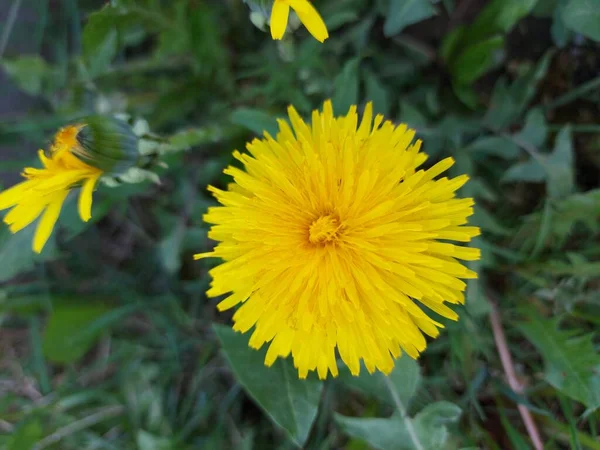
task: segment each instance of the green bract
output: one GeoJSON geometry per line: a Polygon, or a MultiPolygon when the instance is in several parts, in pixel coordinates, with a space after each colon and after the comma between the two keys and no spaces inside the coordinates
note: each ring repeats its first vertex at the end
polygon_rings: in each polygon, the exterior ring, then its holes
{"type": "Polygon", "coordinates": [[[127,123],[116,118],[99,115],[90,115],[81,120],[82,126],[76,137],[81,149],[75,149],[74,153],[84,162],[109,174],[118,175],[135,166],[139,158],[138,145],[138,138],[127,123]]]}

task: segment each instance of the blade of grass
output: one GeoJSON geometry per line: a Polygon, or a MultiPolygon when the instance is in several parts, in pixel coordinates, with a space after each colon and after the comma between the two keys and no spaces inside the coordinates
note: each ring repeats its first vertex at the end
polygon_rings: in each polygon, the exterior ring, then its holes
{"type": "Polygon", "coordinates": [[[567,419],[568,423],[570,438],[570,445],[573,450],[582,450],[582,448],[578,436],[575,421],[569,400],[559,391],[557,391],[561,408],[563,412],[563,416],[567,419]]]}
{"type": "Polygon", "coordinates": [[[15,0],[11,6],[9,11],[4,30],[0,39],[0,59],[2,58],[7,45],[15,23],[18,15],[22,0],[15,0]]]}

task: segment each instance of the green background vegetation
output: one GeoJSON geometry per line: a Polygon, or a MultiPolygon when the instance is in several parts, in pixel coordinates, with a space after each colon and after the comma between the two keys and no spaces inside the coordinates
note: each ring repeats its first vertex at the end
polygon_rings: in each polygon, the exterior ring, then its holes
{"type": "Polygon", "coordinates": [[[204,448],[291,449],[518,449],[534,448],[518,407],[529,412],[547,449],[600,449],[600,357],[597,330],[600,323],[600,186],[600,0],[342,0],[316,1],[332,36],[321,46],[302,27],[278,44],[250,23],[248,7],[240,0],[115,0],[103,8],[104,2],[68,0],[9,0],[0,9],[1,176],[4,187],[14,183],[22,166],[33,163],[37,148],[46,146],[57,127],[89,113],[126,113],[148,121],[151,132],[168,139],[173,150],[163,158],[169,167],[155,167],[161,181],[100,188],[95,195],[92,222],[85,224],[78,220],[74,196],[66,205],[57,230],[40,257],[30,251],[33,226],[13,236],[3,225],[0,232],[0,446],[12,450],[50,449],[171,450],[204,448]],[[466,306],[457,308],[462,320],[447,324],[440,338],[431,343],[417,364],[405,356],[389,378],[365,373],[354,379],[343,369],[338,379],[299,381],[289,359],[267,370],[262,364],[262,353],[247,349],[247,337],[232,333],[229,313],[217,314],[214,299],[205,299],[210,261],[193,262],[192,254],[211,248],[201,216],[213,201],[204,187],[228,182],[220,171],[232,160],[231,151],[274,124],[291,102],[304,116],[332,97],[337,114],[371,99],[377,111],[417,129],[431,162],[450,155],[457,159],[453,174],[468,173],[473,180],[460,192],[477,200],[473,223],[483,229],[474,244],[482,249],[482,260],[472,265],[481,278],[469,281],[466,306]],[[511,352],[515,374],[511,388],[498,349],[511,352]],[[502,326],[504,338],[492,330],[491,321],[502,326]]]}

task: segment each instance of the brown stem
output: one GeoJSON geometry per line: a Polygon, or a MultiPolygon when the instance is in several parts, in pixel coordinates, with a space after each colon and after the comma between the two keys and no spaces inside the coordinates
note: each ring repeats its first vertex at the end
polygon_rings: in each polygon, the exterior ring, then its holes
{"type": "MultiPolygon", "coordinates": [[[[521,393],[524,389],[517,379],[511,355],[507,343],[505,335],[503,330],[499,311],[495,303],[490,300],[491,310],[489,314],[493,332],[494,338],[506,377],[512,390],[517,393],[521,393]]],[[[540,435],[532,416],[527,408],[523,404],[518,404],[517,406],[529,436],[536,450],[543,450],[544,448],[540,435]]]]}

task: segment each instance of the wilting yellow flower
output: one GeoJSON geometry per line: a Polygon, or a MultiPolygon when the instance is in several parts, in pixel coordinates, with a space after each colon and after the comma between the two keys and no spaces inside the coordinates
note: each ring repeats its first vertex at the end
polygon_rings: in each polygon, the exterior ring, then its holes
{"type": "Polygon", "coordinates": [[[458,260],[478,260],[480,250],[452,244],[446,241],[467,242],[479,234],[479,228],[465,225],[474,208],[472,198],[455,199],[455,193],[469,177],[435,178],[454,164],[448,157],[426,170],[416,170],[428,157],[420,151],[421,141],[412,143],[415,133],[404,125],[395,126],[378,114],[373,121],[371,104],[367,105],[359,127],[356,106],[352,106],[346,116],[335,118],[329,100],[322,111],[313,111],[311,126],[304,122],[293,107],[288,108],[292,128],[281,119],[276,140],[268,134],[246,145],[250,155],[235,151],[233,156],[243,164],[245,170],[230,166],[223,171],[235,180],[226,191],[209,187],[222,206],[210,208],[204,219],[213,225],[208,237],[220,242],[213,251],[195,257],[221,257],[225,262],[210,271],[213,280],[207,296],[230,295],[218,304],[219,311],[241,305],[233,317],[235,331],[246,332],[255,326],[249,345],[255,349],[270,341],[265,361],[266,366],[291,353],[301,379],[316,368],[321,379],[338,373],[335,349],[354,375],[359,374],[361,358],[368,370],[389,373],[403,351],[415,359],[427,346],[423,333],[436,338],[442,325],[426,315],[426,308],[455,321],[459,316],[444,303],[463,304],[465,284],[461,279],[476,278],[477,274],[463,266],[458,260]]]}
{"type": "Polygon", "coordinates": [[[22,174],[26,180],[0,193],[0,210],[12,208],[6,215],[4,219],[11,232],[16,233],[33,222],[41,215],[33,241],[33,251],[40,253],[52,232],[66,198],[72,189],[81,186],[78,207],[80,218],[86,222],[91,218],[92,194],[98,180],[105,172],[116,173],[129,168],[138,159],[137,138],[126,123],[114,118],[99,116],[91,116],[82,120],[80,124],[66,126],[58,131],[48,155],[42,150],[38,151],[43,168],[26,167],[22,174]]]}
{"type": "Polygon", "coordinates": [[[287,26],[290,8],[294,10],[300,20],[315,39],[322,43],[329,37],[325,23],[317,11],[310,2],[309,0],[274,0],[270,20],[270,25],[272,38],[277,40],[282,39],[287,26]]]}

